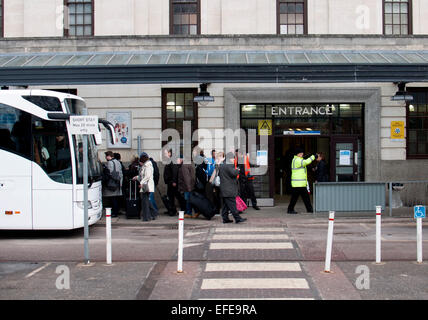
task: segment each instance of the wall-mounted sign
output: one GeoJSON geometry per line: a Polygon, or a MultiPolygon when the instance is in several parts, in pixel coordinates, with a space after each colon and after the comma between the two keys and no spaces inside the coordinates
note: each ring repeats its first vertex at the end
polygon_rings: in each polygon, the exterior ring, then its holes
{"type": "Polygon", "coordinates": [[[404,125],[404,121],[391,121],[391,139],[399,139],[401,140],[405,139],[405,135],[404,137],[405,132],[404,125]]]}
{"type": "Polygon", "coordinates": [[[258,131],[259,135],[272,135],[272,120],[259,120],[258,123],[258,131]]]}
{"type": "Polygon", "coordinates": [[[132,148],[132,129],[131,125],[132,121],[132,117],[131,112],[125,111],[127,112],[116,111],[118,112],[107,112],[107,120],[112,123],[115,131],[115,145],[111,144],[110,140],[107,138],[108,144],[108,148],[132,148]]]}
{"type": "Polygon", "coordinates": [[[332,107],[326,106],[274,106],[271,110],[272,116],[326,116],[333,115],[333,111],[332,107]]]}
{"type": "Polygon", "coordinates": [[[321,135],[321,131],[315,130],[291,130],[287,131],[283,131],[283,135],[321,135]]]}

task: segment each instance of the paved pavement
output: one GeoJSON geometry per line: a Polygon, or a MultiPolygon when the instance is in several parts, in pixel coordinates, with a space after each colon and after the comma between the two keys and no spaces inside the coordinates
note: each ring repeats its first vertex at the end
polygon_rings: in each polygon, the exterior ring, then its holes
{"type": "MultiPolygon", "coordinates": [[[[102,220],[90,229],[90,244],[91,266],[82,265],[83,255],[82,231],[62,232],[0,232],[0,300],[32,299],[181,300],[230,299],[316,300],[405,299],[428,300],[428,263],[416,264],[416,225],[412,217],[382,217],[382,265],[375,264],[375,215],[362,215],[348,214],[338,215],[335,222],[331,273],[323,273],[328,219],[325,214],[315,215],[310,214],[286,215],[284,205],[255,211],[251,207],[245,214],[249,221],[242,224],[222,224],[219,216],[210,221],[201,218],[185,220],[184,273],[177,274],[177,218],[161,215],[158,220],[146,223],[136,220],[127,220],[122,216],[113,220],[113,266],[105,265],[105,226],[102,220]]],[[[428,235],[424,227],[424,257],[428,258],[428,235]]]]}

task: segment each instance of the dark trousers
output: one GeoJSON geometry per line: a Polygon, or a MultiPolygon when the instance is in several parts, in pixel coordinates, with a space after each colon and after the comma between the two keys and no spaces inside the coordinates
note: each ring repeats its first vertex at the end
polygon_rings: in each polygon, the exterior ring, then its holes
{"type": "Polygon", "coordinates": [[[184,212],[186,208],[186,204],[184,199],[178,190],[178,187],[173,187],[172,185],[168,184],[167,189],[167,195],[170,202],[171,209],[172,207],[174,211],[175,212],[171,212],[171,214],[176,214],[177,212],[175,204],[175,200],[176,198],[179,202],[180,208],[184,212]]]}
{"type": "Polygon", "coordinates": [[[229,219],[228,216],[228,212],[230,211],[235,220],[239,220],[240,219],[240,215],[238,213],[236,206],[236,198],[232,197],[224,197],[223,200],[223,206],[222,215],[223,221],[229,219]]]}
{"type": "Polygon", "coordinates": [[[297,202],[299,195],[301,196],[304,202],[307,212],[313,212],[313,209],[310,200],[308,192],[306,187],[293,187],[292,190],[292,195],[289,206],[288,207],[288,212],[293,211],[294,207],[297,202]]]}
{"type": "Polygon", "coordinates": [[[158,214],[156,210],[153,206],[149,199],[150,193],[146,192],[142,192],[144,193],[141,193],[141,217],[143,221],[148,221],[153,219],[154,220],[157,215],[158,214]]]}
{"type": "Polygon", "coordinates": [[[123,197],[121,196],[108,196],[110,197],[105,197],[107,204],[105,204],[105,207],[111,207],[112,209],[111,213],[113,217],[114,216],[118,216],[119,212],[119,207],[120,199],[123,197]]]}
{"type": "Polygon", "coordinates": [[[219,188],[214,186],[210,183],[207,183],[206,188],[206,196],[215,207],[216,209],[216,214],[219,214],[221,209],[221,203],[220,190],[219,188]]]}
{"type": "Polygon", "coordinates": [[[247,204],[247,200],[248,198],[251,199],[252,206],[255,207],[257,206],[257,201],[254,190],[253,180],[248,180],[240,182],[240,196],[245,203],[247,204]]]}

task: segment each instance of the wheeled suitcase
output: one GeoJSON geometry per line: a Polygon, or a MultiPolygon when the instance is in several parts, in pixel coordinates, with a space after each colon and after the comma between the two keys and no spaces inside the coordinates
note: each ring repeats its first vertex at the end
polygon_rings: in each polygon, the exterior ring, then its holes
{"type": "Polygon", "coordinates": [[[209,220],[215,215],[216,211],[216,209],[214,205],[203,195],[197,192],[192,192],[190,195],[190,201],[191,205],[195,208],[197,212],[201,213],[203,216],[209,220]]]}
{"type": "Polygon", "coordinates": [[[132,192],[132,180],[130,181],[129,192],[129,197],[126,201],[126,217],[127,219],[134,218],[140,218],[140,211],[141,207],[140,202],[137,197],[137,188],[138,182],[134,180],[134,192],[132,192]]]}
{"type": "Polygon", "coordinates": [[[168,196],[166,195],[162,195],[158,188],[158,192],[165,207],[168,213],[168,215],[172,216],[176,215],[176,208],[172,206],[171,202],[168,196]]]}

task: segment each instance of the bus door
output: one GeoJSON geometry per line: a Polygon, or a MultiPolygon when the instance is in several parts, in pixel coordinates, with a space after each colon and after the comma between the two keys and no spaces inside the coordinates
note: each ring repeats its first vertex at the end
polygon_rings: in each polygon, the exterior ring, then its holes
{"type": "Polygon", "coordinates": [[[65,121],[47,121],[33,116],[33,132],[34,158],[32,171],[33,177],[32,185],[33,189],[33,223],[34,229],[73,229],[73,213],[72,209],[73,199],[73,187],[72,162],[69,139],[65,121]]]}

